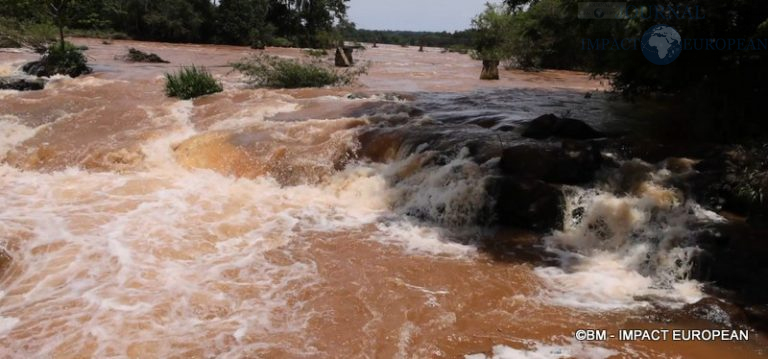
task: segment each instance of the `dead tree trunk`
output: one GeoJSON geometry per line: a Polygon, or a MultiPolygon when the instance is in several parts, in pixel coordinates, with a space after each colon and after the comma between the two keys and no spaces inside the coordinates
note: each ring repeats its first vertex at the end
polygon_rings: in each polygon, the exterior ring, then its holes
{"type": "Polygon", "coordinates": [[[499,80],[499,69],[498,71],[499,61],[497,60],[483,60],[483,67],[480,78],[482,80],[499,80]]]}

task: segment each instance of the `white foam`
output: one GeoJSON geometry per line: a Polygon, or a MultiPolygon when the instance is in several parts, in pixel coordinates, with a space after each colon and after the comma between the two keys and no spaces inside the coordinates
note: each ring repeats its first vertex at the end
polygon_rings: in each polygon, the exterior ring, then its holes
{"type": "Polygon", "coordinates": [[[5,317],[0,316],[0,337],[3,337],[13,329],[19,321],[19,319],[17,318],[5,317]]]}
{"type": "Polygon", "coordinates": [[[8,115],[0,115],[0,160],[3,160],[7,156],[8,152],[18,145],[35,135],[41,127],[33,128],[25,126],[19,123],[18,118],[8,115]]]}
{"type": "Polygon", "coordinates": [[[723,221],[715,214],[704,210],[694,202],[683,202],[675,191],[651,182],[645,184],[644,191],[638,196],[619,196],[597,189],[587,190],[568,188],[567,218],[579,210],[583,214],[575,217],[565,223],[565,230],[556,232],[545,239],[549,250],[560,255],[561,267],[539,268],[535,270],[546,286],[540,297],[548,303],[588,310],[619,310],[647,306],[653,303],[676,307],[695,302],[702,299],[701,284],[688,277],[698,250],[695,240],[699,224],[723,221]]]}
{"type": "Polygon", "coordinates": [[[465,359],[560,359],[571,358],[594,359],[603,359],[618,356],[619,352],[615,350],[598,346],[594,344],[578,342],[572,339],[568,339],[565,344],[548,344],[532,341],[526,341],[523,345],[527,348],[523,349],[512,348],[512,347],[501,345],[494,346],[491,357],[483,354],[477,354],[465,355],[465,359]]]}

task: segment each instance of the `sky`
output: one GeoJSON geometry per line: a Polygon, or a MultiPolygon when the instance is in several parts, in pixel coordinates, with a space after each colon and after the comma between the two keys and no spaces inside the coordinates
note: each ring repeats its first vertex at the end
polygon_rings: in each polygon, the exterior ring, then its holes
{"type": "MultiPolygon", "coordinates": [[[[484,9],[484,4],[490,0],[350,0],[348,14],[350,18],[360,29],[387,30],[436,31],[455,31],[468,29],[471,25],[471,20],[484,9]]],[[[497,0],[492,2],[496,3],[501,2],[497,0]]]]}

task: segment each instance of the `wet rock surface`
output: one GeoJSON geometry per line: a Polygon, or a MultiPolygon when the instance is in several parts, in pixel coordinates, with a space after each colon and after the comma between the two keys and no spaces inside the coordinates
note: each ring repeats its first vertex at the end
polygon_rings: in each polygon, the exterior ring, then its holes
{"type": "Polygon", "coordinates": [[[537,144],[526,144],[505,148],[501,157],[500,168],[504,174],[539,180],[552,183],[567,184],[574,184],[585,183],[593,180],[595,173],[601,166],[602,158],[598,147],[593,144],[585,142],[563,142],[561,146],[552,146],[537,144]]]}
{"type": "Polygon", "coordinates": [[[579,120],[568,118],[561,118],[553,114],[548,114],[539,117],[526,124],[526,127],[522,134],[524,137],[536,139],[558,138],[577,139],[592,139],[606,136],[595,130],[584,122],[579,120]]]}
{"type": "Polygon", "coordinates": [[[6,90],[29,91],[35,91],[45,89],[46,81],[42,79],[22,77],[8,77],[4,78],[0,78],[0,90],[6,90]]]}
{"type": "Polygon", "coordinates": [[[540,232],[545,232],[563,228],[563,214],[565,206],[565,200],[562,191],[557,187],[538,180],[516,177],[497,177],[489,179],[486,189],[495,200],[495,207],[496,223],[500,225],[528,229],[540,232]]]}

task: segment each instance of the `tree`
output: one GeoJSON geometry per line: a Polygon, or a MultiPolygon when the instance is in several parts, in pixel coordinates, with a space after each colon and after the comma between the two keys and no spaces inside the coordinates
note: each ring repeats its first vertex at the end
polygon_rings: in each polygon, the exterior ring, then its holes
{"type": "Polygon", "coordinates": [[[330,37],[335,20],[340,22],[346,19],[347,6],[348,0],[280,0],[290,9],[298,14],[299,19],[303,26],[305,35],[303,37],[305,45],[313,47],[328,47],[332,41],[330,37]]]}
{"type": "Polygon", "coordinates": [[[269,4],[267,0],[221,0],[216,13],[216,27],[218,30],[218,37],[219,41],[229,44],[242,45],[248,45],[259,47],[264,46],[268,36],[266,16],[269,9],[269,4]]]}
{"type": "Polygon", "coordinates": [[[64,33],[64,29],[68,24],[70,20],[70,9],[73,4],[74,0],[49,0],[47,3],[48,7],[48,11],[59,31],[60,46],[63,51],[65,46],[64,33]]]}
{"type": "Polygon", "coordinates": [[[511,26],[511,15],[505,6],[495,5],[488,3],[485,10],[472,21],[473,29],[477,31],[475,42],[475,50],[472,57],[483,61],[483,68],[480,78],[486,80],[495,80],[499,79],[498,67],[501,60],[505,59],[511,56],[509,38],[511,26]]]}

